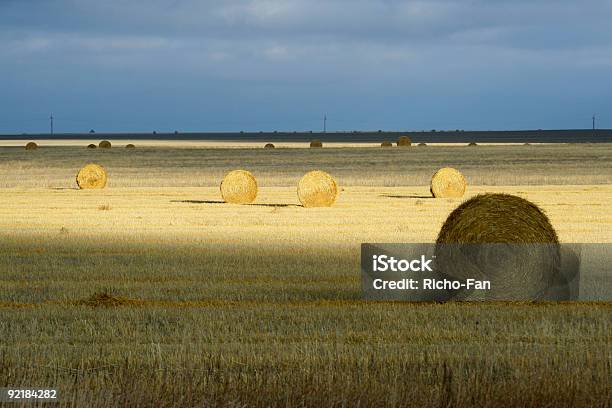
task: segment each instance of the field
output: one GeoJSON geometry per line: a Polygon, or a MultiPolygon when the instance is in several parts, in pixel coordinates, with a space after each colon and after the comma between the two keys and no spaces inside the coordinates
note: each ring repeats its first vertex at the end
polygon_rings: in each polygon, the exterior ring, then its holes
{"type": "Polygon", "coordinates": [[[0,386],[57,386],[63,405],[108,406],[419,406],[423,407],[572,406],[609,406],[612,371],[611,303],[550,303],[459,303],[433,304],[366,302],[360,298],[359,245],[363,242],[433,242],[447,215],[463,200],[430,198],[428,180],[437,168],[450,165],[461,170],[469,181],[467,197],[483,192],[507,192],[530,199],[545,210],[563,242],[612,242],[612,144],[591,145],[439,146],[384,149],[378,148],[274,149],[183,148],[163,146],[87,150],[83,147],[58,146],[29,151],[13,147],[0,148],[0,386]],[[316,168],[335,175],[342,190],[334,208],[301,208],[294,189],[302,174],[316,168]],[[236,167],[251,170],[257,177],[261,190],[254,204],[241,206],[222,203],[218,186],[225,172],[236,167]],[[74,179],[77,169],[90,161],[106,166],[111,178],[106,190],[77,191],[74,179]]]}

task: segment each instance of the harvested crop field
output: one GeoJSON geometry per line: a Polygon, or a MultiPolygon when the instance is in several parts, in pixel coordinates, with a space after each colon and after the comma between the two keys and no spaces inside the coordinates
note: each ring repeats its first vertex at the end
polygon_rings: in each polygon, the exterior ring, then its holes
{"type": "Polygon", "coordinates": [[[260,142],[257,149],[112,148],[107,150],[78,147],[0,148],[0,386],[57,386],[66,405],[110,406],[119,405],[168,406],[218,405],[229,406],[492,406],[603,406],[610,397],[611,362],[611,303],[526,304],[522,303],[468,303],[426,304],[367,302],[360,299],[359,245],[363,242],[433,242],[449,213],[466,199],[482,192],[514,194],[534,202],[545,211],[562,242],[612,242],[612,145],[434,147],[317,149],[263,149],[260,142]],[[338,181],[339,196],[330,208],[302,208],[296,194],[298,180],[308,171],[316,169],[330,173],[338,181]],[[224,204],[218,187],[224,175],[235,167],[249,170],[257,177],[258,195],[251,205],[224,204]],[[464,198],[432,199],[428,186],[433,172],[442,167],[456,167],[468,180],[464,198]],[[78,190],[73,177],[78,169],[89,162],[101,163],[109,173],[108,186],[102,190],[78,190]]]}

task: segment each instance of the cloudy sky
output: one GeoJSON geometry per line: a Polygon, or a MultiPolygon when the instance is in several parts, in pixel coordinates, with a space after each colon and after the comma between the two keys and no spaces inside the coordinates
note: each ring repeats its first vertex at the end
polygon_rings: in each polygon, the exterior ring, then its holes
{"type": "Polygon", "coordinates": [[[0,132],[47,132],[49,113],[55,114],[57,132],[95,131],[320,130],[325,112],[330,130],[379,129],[509,129],[590,128],[592,114],[597,114],[599,127],[612,128],[612,0],[573,1],[563,0],[459,0],[455,1],[329,0],[0,0],[0,132]]]}

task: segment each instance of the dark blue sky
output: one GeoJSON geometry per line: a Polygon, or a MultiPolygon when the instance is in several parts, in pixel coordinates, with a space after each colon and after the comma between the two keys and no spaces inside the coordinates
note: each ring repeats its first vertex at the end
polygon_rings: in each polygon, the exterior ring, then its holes
{"type": "Polygon", "coordinates": [[[592,114],[597,114],[599,128],[612,128],[612,1],[528,1],[260,0],[245,1],[161,0],[0,0],[0,133],[48,131],[48,114],[54,112],[57,132],[95,131],[320,130],[323,114],[327,112],[329,130],[513,129],[590,128],[592,114]]]}

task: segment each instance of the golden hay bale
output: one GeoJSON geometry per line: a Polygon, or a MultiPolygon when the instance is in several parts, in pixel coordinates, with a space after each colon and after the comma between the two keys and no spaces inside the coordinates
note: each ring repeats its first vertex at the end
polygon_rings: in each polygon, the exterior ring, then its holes
{"type": "Polygon", "coordinates": [[[108,140],[104,140],[100,142],[98,146],[101,148],[111,148],[111,142],[107,141],[108,140]]]}
{"type": "Polygon", "coordinates": [[[131,149],[135,148],[135,145],[130,143],[131,144],[127,144],[125,147],[129,149],[131,149]]]}
{"type": "Polygon", "coordinates": [[[536,205],[522,198],[506,194],[482,194],[468,200],[451,212],[441,229],[436,240],[436,268],[446,277],[459,280],[471,278],[491,280],[491,290],[478,293],[464,289],[453,293],[454,299],[469,300],[514,300],[547,299],[551,294],[550,289],[563,280],[560,262],[560,250],[558,238],[554,228],[542,210],[536,205]]]}
{"type": "Polygon", "coordinates": [[[471,142],[467,145],[470,146],[477,146],[477,143],[475,142],[471,142]]]}
{"type": "Polygon", "coordinates": [[[271,143],[266,143],[268,144],[265,144],[264,148],[267,149],[274,149],[275,147],[275,145],[271,143]]]}
{"type": "Polygon", "coordinates": [[[422,142],[417,145],[423,147],[426,146],[427,146],[427,144],[422,142]]]}
{"type": "Polygon", "coordinates": [[[407,146],[411,146],[412,142],[409,136],[400,136],[397,141],[397,145],[398,147],[407,146]]]}
{"type": "Polygon", "coordinates": [[[322,142],[321,141],[317,139],[310,142],[310,147],[313,148],[322,148],[323,146],[322,142]]]}
{"type": "Polygon", "coordinates": [[[79,170],[76,177],[76,181],[79,188],[84,189],[101,189],[105,187],[107,183],[107,173],[105,169],[101,166],[97,164],[91,163],[85,166],[79,170]]]}
{"type": "Polygon", "coordinates": [[[392,142],[388,141],[384,141],[381,143],[381,147],[391,147],[393,146],[392,142]]]}
{"type": "Polygon", "coordinates": [[[87,148],[92,149],[94,149],[98,147],[94,144],[89,144],[87,147],[87,148]]]}
{"type": "Polygon", "coordinates": [[[463,196],[465,192],[467,184],[463,174],[454,168],[445,167],[438,170],[432,177],[430,186],[430,190],[433,196],[437,198],[459,198],[463,196]]]}
{"type": "Polygon", "coordinates": [[[36,150],[38,147],[38,145],[34,142],[28,142],[25,146],[25,150],[36,150]]]}
{"type": "Polygon", "coordinates": [[[221,194],[225,202],[236,204],[248,204],[253,202],[257,196],[258,188],[256,179],[249,171],[243,170],[232,170],[223,179],[220,186],[221,194]]]}
{"type": "Polygon", "coordinates": [[[300,203],[305,207],[328,207],[334,204],[338,195],[338,189],[337,184],[333,177],[326,172],[315,170],[308,173],[301,178],[298,184],[297,192],[300,203]]]}

